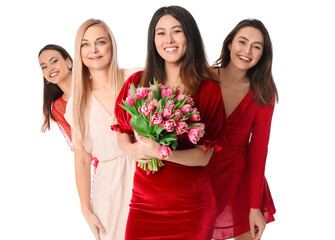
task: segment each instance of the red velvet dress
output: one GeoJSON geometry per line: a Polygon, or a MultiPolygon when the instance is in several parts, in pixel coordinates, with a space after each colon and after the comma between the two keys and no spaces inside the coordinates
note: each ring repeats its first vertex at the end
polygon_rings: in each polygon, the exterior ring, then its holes
{"type": "MultiPolygon", "coordinates": [[[[71,128],[70,126],[64,117],[66,110],[67,101],[63,100],[63,98],[61,97],[59,98],[53,102],[52,107],[52,114],[55,120],[67,142],[72,150],[73,150],[73,146],[71,138],[71,128]]],[[[98,162],[97,158],[92,158],[92,164],[94,167],[93,172],[96,168],[98,164],[98,162]]]]}
{"type": "MultiPolygon", "coordinates": [[[[137,167],[134,177],[134,183],[132,196],[126,231],[126,239],[131,240],[141,239],[192,240],[202,240],[211,239],[213,230],[216,212],[216,206],[214,194],[210,180],[203,167],[190,167],[164,161],[165,166],[153,175],[146,175],[145,171],[137,167]]],[[[201,116],[201,121],[206,125],[205,136],[197,143],[210,147],[219,148],[220,146],[224,121],[223,114],[223,104],[220,85],[216,83],[208,80],[203,80],[201,84],[200,88],[194,97],[195,104],[201,116]]],[[[115,108],[115,115],[119,123],[120,131],[129,133],[132,129],[129,123],[131,116],[118,105],[122,100],[126,98],[130,83],[136,84],[142,76],[142,72],[138,72],[131,76],[124,85],[118,97],[115,108]]],[[[189,149],[194,147],[186,135],[179,136],[177,149],[189,149]]]]}
{"type": "Polygon", "coordinates": [[[274,107],[274,105],[268,105],[260,108],[252,99],[251,94],[248,92],[239,105],[226,120],[227,127],[225,137],[225,143],[223,149],[214,153],[210,162],[206,168],[211,178],[216,196],[217,200],[218,214],[216,221],[213,239],[228,239],[249,231],[249,216],[250,208],[260,208],[264,216],[267,223],[274,220],[275,209],[269,188],[264,173],[271,123],[274,107]]]}

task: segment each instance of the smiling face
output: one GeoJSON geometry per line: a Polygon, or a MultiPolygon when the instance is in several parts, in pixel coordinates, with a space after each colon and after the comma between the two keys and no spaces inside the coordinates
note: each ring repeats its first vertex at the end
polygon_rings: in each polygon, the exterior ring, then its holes
{"type": "Polygon", "coordinates": [[[112,59],[112,45],[109,34],[105,28],[101,26],[95,25],[88,28],[85,33],[82,40],[81,51],[81,55],[83,63],[86,66],[91,70],[99,70],[103,69],[104,70],[108,69],[110,63],[112,59]]]}
{"type": "Polygon", "coordinates": [[[39,59],[39,63],[41,67],[43,75],[47,80],[48,81],[52,83],[57,84],[64,79],[71,73],[70,69],[72,65],[72,63],[70,59],[65,60],[59,52],[55,50],[45,50],[40,54],[39,59]]]}
{"type": "Polygon", "coordinates": [[[161,57],[165,60],[165,63],[180,64],[180,60],[184,57],[187,49],[187,40],[184,34],[181,24],[175,18],[170,15],[163,15],[159,20],[156,25],[155,32],[155,44],[157,51],[161,57]]]}
{"type": "Polygon", "coordinates": [[[235,36],[231,44],[227,45],[230,51],[230,56],[231,60],[230,64],[234,64],[238,68],[242,70],[247,70],[251,68],[257,64],[261,57],[263,52],[264,40],[263,35],[260,30],[252,27],[244,27],[239,30],[235,36]]]}

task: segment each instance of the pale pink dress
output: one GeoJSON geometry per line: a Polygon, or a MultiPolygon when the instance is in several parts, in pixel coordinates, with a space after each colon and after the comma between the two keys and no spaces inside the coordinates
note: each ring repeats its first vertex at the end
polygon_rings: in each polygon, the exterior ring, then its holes
{"type": "MultiPolygon", "coordinates": [[[[106,229],[107,235],[101,235],[101,240],[124,240],[125,236],[125,231],[133,185],[133,179],[136,163],[134,159],[126,155],[119,149],[117,141],[117,133],[111,130],[112,120],[111,116],[92,94],[91,112],[89,118],[89,126],[88,135],[84,145],[85,150],[93,156],[98,158],[99,162],[96,173],[93,185],[92,198],[92,207],[93,211],[98,217],[103,225],[106,229]]],[[[72,127],[72,98],[70,98],[67,106],[65,118],[72,127]]]]}

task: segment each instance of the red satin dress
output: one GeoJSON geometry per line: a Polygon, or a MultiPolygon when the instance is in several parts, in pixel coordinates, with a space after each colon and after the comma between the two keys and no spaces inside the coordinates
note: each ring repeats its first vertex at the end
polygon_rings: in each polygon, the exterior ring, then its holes
{"type": "Polygon", "coordinates": [[[274,221],[275,208],[267,182],[264,174],[271,123],[274,107],[274,105],[269,105],[262,107],[258,106],[253,100],[249,91],[238,106],[226,120],[225,144],[222,150],[215,152],[206,168],[211,178],[217,201],[218,213],[214,229],[213,239],[228,239],[237,236],[250,230],[249,221],[249,216],[250,208],[260,208],[267,223],[274,221]]]}
{"type": "MultiPolygon", "coordinates": [[[[71,128],[70,126],[64,117],[66,110],[67,101],[63,100],[62,95],[61,97],[54,101],[52,105],[52,114],[56,122],[59,127],[61,132],[66,140],[71,150],[73,150],[73,146],[71,138],[71,128]]],[[[93,171],[95,174],[95,170],[98,164],[98,159],[93,157],[92,157],[91,161],[94,168],[93,171]]]]}
{"type": "MultiPolygon", "coordinates": [[[[210,180],[203,167],[191,167],[164,161],[165,165],[157,172],[153,174],[147,175],[145,171],[137,167],[134,177],[134,183],[129,215],[126,230],[126,240],[150,240],[154,239],[177,240],[202,240],[211,239],[213,231],[216,212],[216,204],[214,194],[210,180]]],[[[220,148],[222,133],[220,132],[223,127],[224,122],[223,113],[223,103],[220,86],[216,83],[208,80],[203,80],[197,93],[193,98],[201,116],[201,120],[205,125],[205,136],[197,143],[209,147],[220,148]]],[[[116,101],[115,112],[119,125],[119,131],[130,133],[132,129],[129,123],[131,116],[118,105],[126,98],[130,83],[137,84],[142,75],[141,71],[131,76],[124,85],[116,101]]],[[[195,147],[188,139],[186,134],[178,137],[178,145],[177,149],[188,149],[195,147]]]]}

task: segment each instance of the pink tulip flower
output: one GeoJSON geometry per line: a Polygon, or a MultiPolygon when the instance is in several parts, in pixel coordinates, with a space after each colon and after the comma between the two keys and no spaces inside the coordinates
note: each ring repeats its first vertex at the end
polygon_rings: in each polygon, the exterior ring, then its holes
{"type": "Polygon", "coordinates": [[[169,132],[173,132],[174,128],[176,125],[175,121],[174,119],[170,119],[165,121],[164,121],[162,125],[162,126],[165,130],[169,132]]]}
{"type": "Polygon", "coordinates": [[[160,159],[165,160],[167,159],[170,154],[172,154],[172,153],[171,149],[167,146],[163,146],[165,145],[161,146],[160,146],[158,150],[158,154],[160,159]]]}
{"type": "Polygon", "coordinates": [[[188,130],[188,124],[187,126],[186,122],[182,121],[180,122],[178,122],[176,127],[175,130],[176,128],[176,133],[178,134],[182,134],[188,130]]]}
{"type": "Polygon", "coordinates": [[[150,123],[152,125],[161,125],[163,123],[163,119],[161,115],[157,112],[156,112],[151,116],[150,123]]]}

